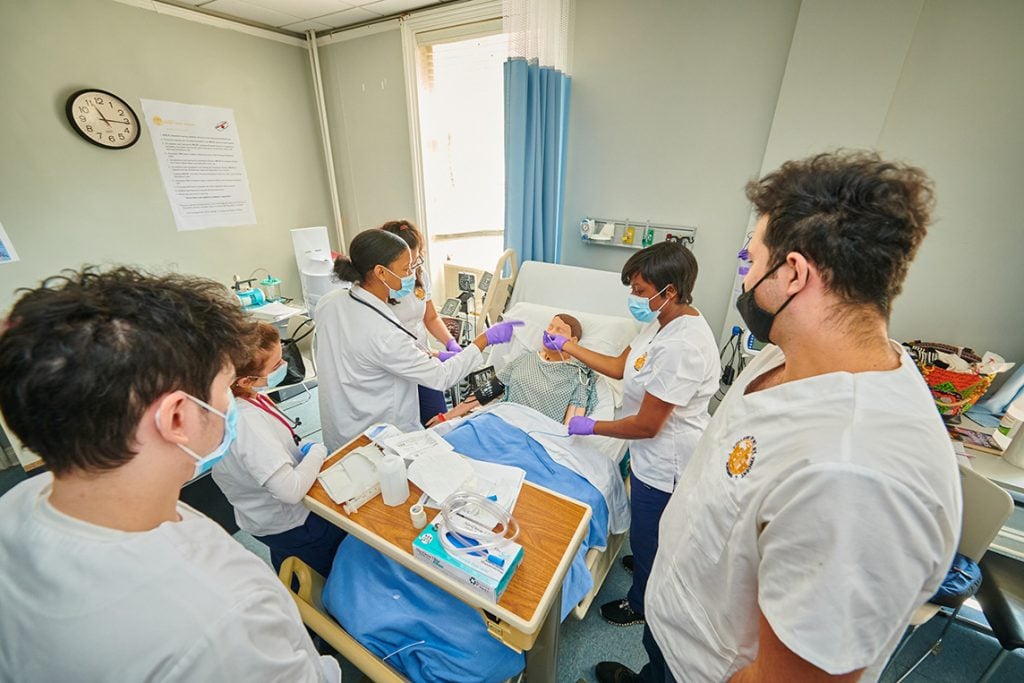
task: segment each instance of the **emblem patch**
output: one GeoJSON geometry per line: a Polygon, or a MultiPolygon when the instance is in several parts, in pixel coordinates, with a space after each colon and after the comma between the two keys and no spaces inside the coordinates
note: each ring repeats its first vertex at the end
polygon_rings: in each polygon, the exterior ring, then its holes
{"type": "Polygon", "coordinates": [[[726,464],[726,469],[727,475],[734,479],[738,479],[746,476],[754,464],[757,450],[756,439],[752,436],[745,436],[736,442],[732,449],[726,464]]]}
{"type": "Polygon", "coordinates": [[[634,370],[639,371],[642,369],[646,362],[647,353],[646,352],[637,358],[634,364],[634,370]]]}
{"type": "Polygon", "coordinates": [[[418,300],[425,300],[425,291],[422,287],[418,287],[414,290],[414,294],[418,300]]]}

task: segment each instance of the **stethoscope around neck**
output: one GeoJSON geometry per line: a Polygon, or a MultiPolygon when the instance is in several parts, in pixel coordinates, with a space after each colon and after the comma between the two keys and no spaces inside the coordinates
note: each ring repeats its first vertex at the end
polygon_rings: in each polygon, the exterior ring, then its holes
{"type": "Polygon", "coordinates": [[[349,293],[350,298],[362,305],[366,307],[411,338],[417,347],[429,355],[433,356],[419,341],[418,337],[403,326],[398,322],[370,303],[355,295],[350,288],[349,293]]]}

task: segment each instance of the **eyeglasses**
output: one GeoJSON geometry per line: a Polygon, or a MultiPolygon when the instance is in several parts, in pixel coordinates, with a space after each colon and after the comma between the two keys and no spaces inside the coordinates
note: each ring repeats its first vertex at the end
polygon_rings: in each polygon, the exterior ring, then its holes
{"type": "Polygon", "coordinates": [[[423,266],[424,265],[424,261],[422,257],[421,257],[416,260],[416,262],[411,265],[411,270],[415,270],[423,266]]]}

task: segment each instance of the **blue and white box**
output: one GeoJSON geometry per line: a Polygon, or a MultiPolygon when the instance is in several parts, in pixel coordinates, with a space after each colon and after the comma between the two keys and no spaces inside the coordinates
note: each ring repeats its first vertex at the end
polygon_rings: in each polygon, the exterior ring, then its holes
{"type": "MultiPolygon", "coordinates": [[[[413,541],[413,553],[416,558],[432,566],[451,578],[468,585],[476,592],[493,602],[497,602],[507,587],[523,556],[523,547],[513,541],[507,541],[498,547],[463,553],[449,551],[441,541],[441,535],[446,533],[443,516],[438,514],[413,541]]],[[[449,536],[449,540],[458,543],[456,538],[449,536]]],[[[480,526],[480,532],[489,531],[480,526]]],[[[472,527],[472,522],[464,521],[472,527]]]]}

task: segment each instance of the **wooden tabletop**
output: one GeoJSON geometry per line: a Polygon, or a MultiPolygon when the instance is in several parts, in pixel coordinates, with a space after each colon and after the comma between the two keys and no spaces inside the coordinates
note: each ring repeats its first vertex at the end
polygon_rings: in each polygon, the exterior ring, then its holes
{"type": "MultiPolygon", "coordinates": [[[[503,619],[528,634],[538,630],[555,596],[560,594],[560,586],[586,532],[591,514],[589,506],[545,488],[524,482],[513,513],[521,528],[517,542],[523,546],[523,559],[497,605],[466,589],[412,555],[412,541],[421,532],[412,525],[409,509],[421,496],[421,490],[410,482],[410,496],[404,505],[389,507],[377,496],[350,515],[332,501],[318,480],[306,496],[305,503],[313,511],[470,604],[503,619]]],[[[362,435],[335,452],[324,462],[323,469],[327,468],[343,455],[371,442],[362,435]]],[[[428,522],[438,511],[428,509],[428,522]]]]}

